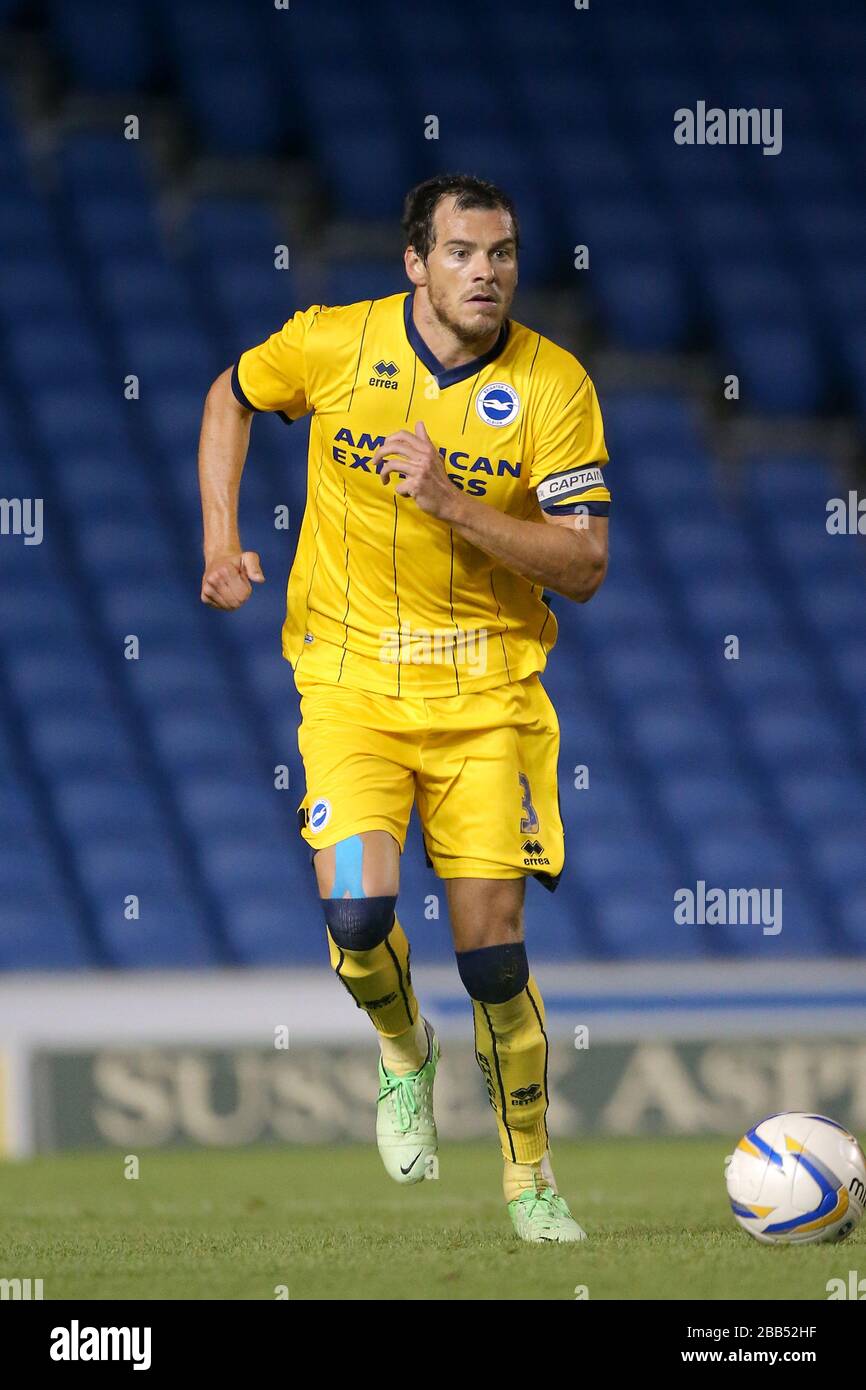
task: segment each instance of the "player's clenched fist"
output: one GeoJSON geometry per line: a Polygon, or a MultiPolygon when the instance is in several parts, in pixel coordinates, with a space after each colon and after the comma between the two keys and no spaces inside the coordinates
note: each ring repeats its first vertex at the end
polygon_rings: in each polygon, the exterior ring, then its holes
{"type": "Polygon", "coordinates": [[[244,604],[252,592],[252,583],[263,583],[265,578],[261,568],[259,555],[255,552],[247,551],[207,558],[202,584],[201,600],[210,606],[224,610],[235,610],[244,604]]]}

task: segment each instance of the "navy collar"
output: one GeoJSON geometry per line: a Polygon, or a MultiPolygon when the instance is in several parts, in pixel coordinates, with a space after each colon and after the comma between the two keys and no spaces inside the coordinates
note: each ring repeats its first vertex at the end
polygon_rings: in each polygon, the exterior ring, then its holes
{"type": "Polygon", "coordinates": [[[510,323],[507,319],[502,324],[499,335],[493,347],[481,356],[461,365],[451,368],[445,368],[428,346],[415,325],[412,312],[414,290],[406,294],[404,304],[404,317],[405,329],[408,340],[415,353],[436,379],[440,389],[462,381],[476,374],[502,353],[508,340],[510,323]]]}

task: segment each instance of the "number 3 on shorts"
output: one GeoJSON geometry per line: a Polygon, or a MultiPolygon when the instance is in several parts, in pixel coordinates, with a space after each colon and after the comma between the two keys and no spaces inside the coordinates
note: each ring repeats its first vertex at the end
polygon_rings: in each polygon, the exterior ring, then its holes
{"type": "Polygon", "coordinates": [[[530,784],[527,776],[523,773],[518,773],[519,780],[523,795],[521,808],[524,813],[520,825],[520,833],[534,833],[538,831],[539,823],[537,814],[532,804],[530,784]]]}

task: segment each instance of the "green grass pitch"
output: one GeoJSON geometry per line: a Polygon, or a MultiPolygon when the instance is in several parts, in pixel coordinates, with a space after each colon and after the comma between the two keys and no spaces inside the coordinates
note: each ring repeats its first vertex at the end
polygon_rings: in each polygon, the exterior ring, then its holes
{"type": "Polygon", "coordinates": [[[501,1194],[500,1162],[496,1143],[443,1145],[438,1178],[403,1189],[388,1181],[374,1146],[262,1148],[226,1151],[141,1151],[139,1178],[125,1179],[123,1154],[79,1153],[0,1163],[0,1227],[4,1234],[0,1277],[42,1278],[45,1299],[162,1299],[273,1300],[283,1285],[291,1300],[431,1299],[468,1300],[574,1300],[576,1286],[585,1286],[591,1299],[826,1299],[826,1281],[858,1268],[866,1273],[866,1227],[838,1246],[763,1248],[739,1231],[727,1207],[722,1165],[729,1139],[600,1139],[556,1143],[553,1158],[560,1189],[591,1238],[585,1244],[528,1246],[514,1238],[501,1194]]]}

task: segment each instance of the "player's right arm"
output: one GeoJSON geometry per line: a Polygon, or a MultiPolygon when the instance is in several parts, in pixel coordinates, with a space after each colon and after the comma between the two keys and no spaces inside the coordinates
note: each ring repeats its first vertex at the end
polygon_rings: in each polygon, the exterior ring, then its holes
{"type": "Polygon", "coordinates": [[[258,553],[242,550],[238,529],[238,502],[241,479],[249,443],[251,420],[256,411],[277,412],[288,423],[307,413],[313,405],[308,356],[308,337],[321,306],[298,312],[264,342],[242,354],[235,366],[222,373],[212,384],[206,400],[200,437],[199,478],[203,517],[205,566],[201,594],[202,601],[218,609],[238,609],[252,594],[251,582],[264,582],[258,553]]]}
{"type": "Polygon", "coordinates": [[[237,400],[231,385],[232,369],[227,369],[212,384],[205,402],[200,438],[198,467],[203,520],[205,566],[201,591],[201,601],[220,610],[238,609],[252,593],[252,583],[264,582],[258,553],[242,550],[238,529],[238,502],[241,478],[248,448],[252,413],[237,400]]]}

